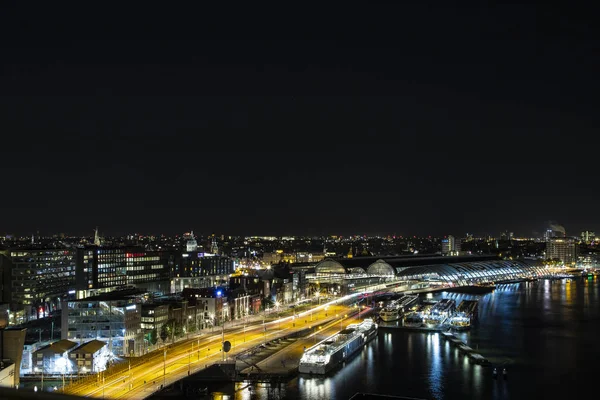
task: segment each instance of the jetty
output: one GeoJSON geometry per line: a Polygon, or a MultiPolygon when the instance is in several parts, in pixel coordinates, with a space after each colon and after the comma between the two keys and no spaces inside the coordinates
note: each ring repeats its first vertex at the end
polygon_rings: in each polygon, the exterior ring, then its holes
{"type": "Polygon", "coordinates": [[[490,365],[490,362],[484,357],[458,338],[453,334],[449,332],[442,332],[442,336],[452,344],[454,345],[471,360],[477,364],[485,366],[490,365]]]}

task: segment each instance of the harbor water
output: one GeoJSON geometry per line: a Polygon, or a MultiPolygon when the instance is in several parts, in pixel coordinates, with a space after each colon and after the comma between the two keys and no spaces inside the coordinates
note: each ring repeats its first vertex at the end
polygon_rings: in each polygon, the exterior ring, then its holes
{"type": "Polygon", "coordinates": [[[563,399],[580,390],[594,386],[597,373],[597,359],[600,352],[600,285],[598,277],[589,279],[557,280],[542,280],[535,282],[501,285],[492,293],[477,296],[452,293],[435,294],[434,299],[453,298],[458,303],[465,299],[479,299],[479,322],[468,331],[455,334],[491,362],[492,366],[486,367],[474,364],[438,333],[412,332],[400,330],[380,330],[378,336],[344,366],[334,371],[326,377],[298,377],[280,386],[237,384],[237,390],[224,397],[239,399],[347,399],[357,392],[363,392],[403,396],[427,399],[529,399],[534,398],[563,399]],[[498,377],[494,380],[492,370],[498,368],[498,377]],[[507,380],[502,377],[502,368],[507,370],[507,380]]]}

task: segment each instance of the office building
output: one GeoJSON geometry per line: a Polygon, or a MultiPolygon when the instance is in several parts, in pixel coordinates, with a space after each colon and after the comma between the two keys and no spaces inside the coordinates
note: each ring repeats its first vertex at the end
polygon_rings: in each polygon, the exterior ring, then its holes
{"type": "Polygon", "coordinates": [[[170,273],[174,259],[174,253],[166,251],[147,251],[142,248],[122,247],[112,248],[100,247],[78,248],[77,257],[77,297],[82,298],[101,293],[105,293],[120,288],[133,286],[147,289],[148,291],[163,293],[169,291],[169,283],[170,273]]]}
{"type": "Polygon", "coordinates": [[[546,243],[546,259],[553,260],[559,260],[567,265],[574,265],[577,261],[579,253],[579,245],[576,239],[563,237],[555,237],[547,239],[546,243]]]}
{"type": "Polygon", "coordinates": [[[139,290],[122,290],[74,300],[65,300],[61,317],[61,337],[81,344],[90,340],[95,339],[106,342],[110,353],[116,356],[137,355],[141,354],[144,348],[143,337],[143,332],[141,328],[141,303],[147,293],[139,290]]]}
{"type": "Polygon", "coordinates": [[[2,271],[2,302],[9,303],[11,317],[9,323],[12,325],[47,316],[60,307],[60,301],[62,297],[75,288],[76,278],[76,249],[60,248],[62,249],[12,249],[0,251],[0,271],[2,271]]]}
{"type": "Polygon", "coordinates": [[[591,231],[584,231],[582,232],[581,233],[581,241],[588,244],[595,240],[596,234],[595,236],[595,232],[591,231]]]}
{"type": "Polygon", "coordinates": [[[441,240],[441,249],[442,255],[451,255],[455,256],[460,254],[460,239],[453,236],[453,235],[449,235],[441,240]]]}

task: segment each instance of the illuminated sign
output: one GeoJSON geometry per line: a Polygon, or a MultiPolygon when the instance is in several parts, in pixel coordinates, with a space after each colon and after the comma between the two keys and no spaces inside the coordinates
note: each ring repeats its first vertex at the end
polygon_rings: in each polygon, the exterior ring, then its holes
{"type": "Polygon", "coordinates": [[[134,310],[136,309],[136,305],[134,304],[135,305],[130,305],[125,308],[128,310],[134,310]]]}

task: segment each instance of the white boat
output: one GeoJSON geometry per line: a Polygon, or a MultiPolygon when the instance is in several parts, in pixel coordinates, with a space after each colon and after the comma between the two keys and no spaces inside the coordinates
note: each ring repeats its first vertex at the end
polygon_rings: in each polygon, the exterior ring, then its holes
{"type": "Polygon", "coordinates": [[[430,328],[438,328],[446,322],[447,318],[453,314],[456,307],[456,302],[452,299],[442,299],[432,307],[429,314],[425,319],[425,325],[430,328]]]}
{"type": "Polygon", "coordinates": [[[473,322],[477,319],[478,309],[478,302],[475,300],[463,300],[457,308],[455,315],[449,318],[449,322],[452,329],[457,330],[466,330],[470,328],[473,322]]]}
{"type": "Polygon", "coordinates": [[[423,325],[423,316],[418,312],[413,312],[405,316],[403,322],[403,326],[415,328],[424,326],[423,325]]]}
{"type": "Polygon", "coordinates": [[[349,358],[360,349],[377,334],[378,325],[371,319],[366,319],[358,324],[351,324],[341,331],[318,343],[305,351],[299,362],[299,373],[316,374],[324,375],[341,363],[349,358]]]}
{"type": "Polygon", "coordinates": [[[380,311],[379,315],[382,321],[387,322],[397,321],[401,318],[400,311],[400,306],[398,301],[392,301],[387,305],[380,311]]]}
{"type": "Polygon", "coordinates": [[[403,317],[406,312],[412,307],[418,303],[419,295],[404,295],[399,299],[391,302],[382,309],[379,315],[382,321],[387,322],[397,321],[403,317]]]}

